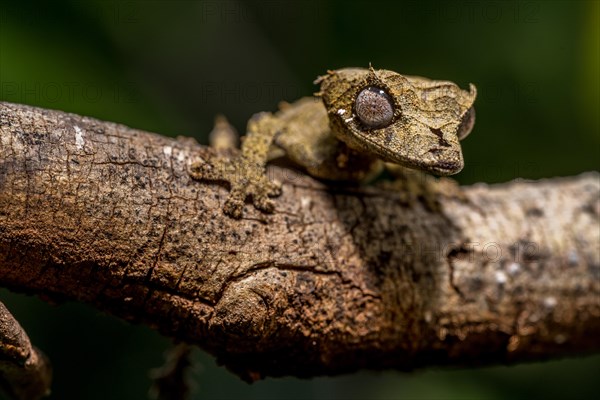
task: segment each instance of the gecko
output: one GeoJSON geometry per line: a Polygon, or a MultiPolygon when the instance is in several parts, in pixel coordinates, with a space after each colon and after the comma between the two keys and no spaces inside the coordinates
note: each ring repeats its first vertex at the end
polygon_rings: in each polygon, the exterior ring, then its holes
{"type": "MultiPolygon", "coordinates": [[[[242,218],[246,201],[251,200],[255,208],[266,213],[273,213],[275,205],[273,199],[281,194],[281,183],[267,179],[266,166],[269,161],[284,157],[314,177],[327,181],[368,182],[381,173],[387,164],[418,170],[441,176],[452,175],[462,171],[464,163],[460,142],[473,130],[475,119],[474,103],[477,93],[475,85],[469,84],[469,90],[463,90],[454,82],[400,74],[391,70],[379,69],[370,68],[346,68],[328,71],[314,81],[321,89],[312,97],[302,98],[293,103],[282,103],[276,113],[265,112],[257,113],[250,118],[240,151],[222,148],[234,145],[222,145],[215,160],[192,162],[189,173],[192,178],[201,181],[226,183],[231,190],[223,208],[224,213],[236,219],[242,218]]],[[[216,123],[215,136],[223,136],[221,143],[233,143],[230,126],[222,119],[216,123]]]]}

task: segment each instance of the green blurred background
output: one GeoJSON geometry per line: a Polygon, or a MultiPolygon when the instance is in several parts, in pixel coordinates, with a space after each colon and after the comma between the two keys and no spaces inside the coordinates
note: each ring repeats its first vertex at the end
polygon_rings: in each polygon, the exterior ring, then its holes
{"type": "MultiPolygon", "coordinates": [[[[479,87],[476,127],[464,144],[466,169],[456,178],[463,183],[505,181],[517,178],[542,178],[600,169],[600,5],[597,1],[399,2],[296,1],[267,0],[246,2],[196,1],[57,1],[42,3],[0,2],[0,100],[70,111],[168,135],[194,136],[204,144],[215,113],[224,113],[242,131],[251,113],[274,109],[280,100],[292,100],[314,92],[313,79],[328,69],[367,65],[457,82],[465,88],[470,81],[479,87]]],[[[270,379],[247,386],[198,350],[195,399],[230,398],[484,399],[521,398],[591,398],[599,393],[600,356],[506,367],[461,370],[433,369],[413,374],[364,372],[349,376],[308,380],[270,379]]],[[[149,385],[148,370],[162,363],[162,354],[170,342],[148,328],[131,325],[77,303],[50,306],[36,298],[0,291],[0,299],[15,313],[36,344],[52,358],[56,371],[53,399],[143,399],[149,385]]]]}

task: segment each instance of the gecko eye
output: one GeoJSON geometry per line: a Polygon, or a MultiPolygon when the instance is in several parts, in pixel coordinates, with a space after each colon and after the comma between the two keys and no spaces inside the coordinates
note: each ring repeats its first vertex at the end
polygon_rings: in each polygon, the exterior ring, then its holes
{"type": "Polygon", "coordinates": [[[474,125],[475,121],[475,110],[472,105],[467,111],[462,118],[461,122],[458,128],[457,135],[459,140],[461,140],[468,136],[472,129],[474,125]]]}
{"type": "Polygon", "coordinates": [[[358,94],[355,103],[355,111],[358,117],[363,124],[370,128],[381,128],[390,124],[394,115],[394,108],[392,100],[388,94],[383,89],[372,86],[364,89],[358,94]]]}

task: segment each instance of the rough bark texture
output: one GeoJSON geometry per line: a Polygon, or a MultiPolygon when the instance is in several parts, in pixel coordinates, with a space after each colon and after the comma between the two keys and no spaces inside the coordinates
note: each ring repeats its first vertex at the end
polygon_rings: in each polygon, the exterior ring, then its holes
{"type": "Polygon", "coordinates": [[[430,208],[425,201],[379,187],[332,187],[282,168],[269,170],[285,183],[274,214],[264,215],[247,205],[244,220],[225,218],[220,209],[228,191],[221,187],[192,181],[186,172],[190,162],[211,157],[213,151],[186,140],[177,140],[86,117],[0,102],[0,284],[17,291],[85,302],[128,320],[149,324],[165,334],[202,346],[243,377],[253,379],[268,375],[308,376],[339,373],[362,368],[410,368],[438,364],[466,365],[513,362],[597,351],[600,346],[599,174],[591,172],[577,177],[489,186],[483,184],[464,188],[462,196],[438,194],[439,208],[430,208]]]}

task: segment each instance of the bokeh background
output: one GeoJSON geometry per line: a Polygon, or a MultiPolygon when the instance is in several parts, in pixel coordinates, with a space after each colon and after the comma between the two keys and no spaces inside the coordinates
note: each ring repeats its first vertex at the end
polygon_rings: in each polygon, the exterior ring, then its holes
{"type": "MultiPolygon", "coordinates": [[[[314,93],[313,78],[331,68],[367,65],[457,82],[465,88],[470,81],[478,85],[477,124],[464,145],[466,169],[456,177],[463,184],[572,175],[600,168],[600,4],[596,1],[470,1],[465,2],[305,1],[264,0],[247,2],[223,1],[136,1],[106,1],[0,2],[0,100],[58,109],[117,122],[171,136],[193,136],[205,144],[215,113],[224,113],[242,131],[249,116],[258,111],[274,110],[280,100],[291,100],[314,93]]],[[[410,374],[390,371],[381,373],[363,372],[347,376],[307,380],[271,378],[249,386],[215,364],[211,357],[197,350],[194,399],[231,398],[256,399],[274,398],[415,399],[592,398],[599,392],[600,356],[505,367],[460,370],[432,369],[410,374]]],[[[0,297],[28,331],[33,341],[50,356],[56,368],[52,399],[143,399],[149,386],[148,369],[162,364],[162,354],[171,342],[146,327],[131,325],[81,304],[50,305],[37,298],[0,290],[0,297]]]]}

